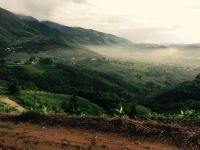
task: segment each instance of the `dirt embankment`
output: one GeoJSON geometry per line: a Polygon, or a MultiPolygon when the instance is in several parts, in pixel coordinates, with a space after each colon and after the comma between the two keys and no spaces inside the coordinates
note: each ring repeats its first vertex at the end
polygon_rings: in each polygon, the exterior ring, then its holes
{"type": "Polygon", "coordinates": [[[111,119],[89,118],[58,116],[42,116],[30,119],[13,116],[4,116],[0,116],[0,149],[11,150],[29,149],[44,150],[58,150],[62,149],[71,150],[98,150],[102,149],[111,150],[144,150],[148,149],[157,150],[177,150],[181,149],[185,150],[196,149],[200,149],[199,145],[200,143],[200,129],[198,125],[179,125],[165,124],[156,122],[148,121],[143,122],[131,120],[125,120],[117,118],[111,119]]]}

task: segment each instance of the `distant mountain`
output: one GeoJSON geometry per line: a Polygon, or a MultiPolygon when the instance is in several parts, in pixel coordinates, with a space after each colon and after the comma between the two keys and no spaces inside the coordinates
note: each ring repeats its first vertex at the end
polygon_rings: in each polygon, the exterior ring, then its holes
{"type": "Polygon", "coordinates": [[[153,102],[150,102],[150,107],[155,109],[156,111],[163,112],[172,112],[188,109],[200,110],[200,75],[199,75],[192,81],[190,81],[184,82],[177,86],[172,89],[166,91],[154,97],[153,98],[153,102]]]}
{"type": "Polygon", "coordinates": [[[160,44],[146,43],[134,43],[134,47],[140,49],[162,49],[169,48],[167,46],[160,44]]]}
{"type": "Polygon", "coordinates": [[[200,43],[194,43],[190,44],[171,44],[167,46],[169,47],[175,48],[188,49],[200,49],[200,43]]]}
{"type": "Polygon", "coordinates": [[[17,17],[22,20],[36,21],[39,21],[37,19],[31,16],[19,15],[18,13],[17,17]]]}
{"type": "Polygon", "coordinates": [[[65,26],[55,23],[47,21],[45,21],[41,22],[51,28],[55,29],[67,35],[68,35],[73,38],[78,40],[78,41],[84,45],[114,45],[112,44],[121,45],[131,45],[133,44],[129,41],[123,38],[121,38],[111,34],[107,34],[102,32],[99,32],[94,30],[81,28],[79,27],[69,27],[65,26]]]}
{"type": "Polygon", "coordinates": [[[41,22],[34,18],[30,16],[16,15],[4,9],[0,8],[0,48],[3,49],[13,47],[17,48],[30,49],[35,49],[47,47],[52,46],[62,47],[75,48],[80,48],[86,45],[96,45],[100,46],[111,45],[119,45],[123,46],[128,45],[132,45],[131,42],[123,38],[118,37],[114,35],[104,33],[93,30],[86,29],[74,27],[69,27],[46,21],[45,22],[41,22]]]}
{"type": "Polygon", "coordinates": [[[0,8],[0,47],[3,48],[15,46],[24,45],[24,43],[28,43],[32,42],[33,43],[38,39],[45,40],[46,38],[36,31],[30,27],[24,24],[17,16],[12,13],[0,8]]]}

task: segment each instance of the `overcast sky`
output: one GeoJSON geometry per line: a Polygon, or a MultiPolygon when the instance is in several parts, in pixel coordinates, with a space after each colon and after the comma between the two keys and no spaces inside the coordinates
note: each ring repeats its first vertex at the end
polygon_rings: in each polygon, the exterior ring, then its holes
{"type": "Polygon", "coordinates": [[[79,27],[89,28],[125,37],[135,42],[164,43],[191,43],[200,42],[200,0],[0,0],[0,7],[4,8],[19,14],[31,15],[41,20],[49,20],[69,26],[81,26],[79,27]]]}

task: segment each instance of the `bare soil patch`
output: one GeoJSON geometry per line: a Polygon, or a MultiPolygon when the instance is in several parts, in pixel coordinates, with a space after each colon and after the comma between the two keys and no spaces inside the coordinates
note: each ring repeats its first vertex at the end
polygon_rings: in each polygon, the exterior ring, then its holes
{"type": "Polygon", "coordinates": [[[4,115],[0,115],[0,149],[10,150],[14,149],[18,150],[26,148],[27,149],[46,150],[57,150],[62,149],[77,150],[81,149],[86,150],[98,150],[102,149],[111,150],[144,150],[148,149],[157,150],[180,150],[200,149],[199,145],[200,139],[200,129],[198,125],[190,125],[166,124],[153,121],[145,121],[125,120],[117,118],[112,119],[108,119],[88,117],[78,117],[56,116],[42,116],[31,119],[25,119],[18,116],[4,115]]]}

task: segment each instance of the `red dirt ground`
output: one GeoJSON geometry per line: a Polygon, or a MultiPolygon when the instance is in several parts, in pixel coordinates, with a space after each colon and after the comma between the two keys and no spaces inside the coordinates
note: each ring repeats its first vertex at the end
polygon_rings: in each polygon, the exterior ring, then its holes
{"type": "Polygon", "coordinates": [[[107,133],[99,131],[69,127],[62,128],[64,127],[45,126],[28,123],[20,123],[4,121],[0,121],[0,150],[101,150],[105,149],[106,150],[149,150],[147,149],[154,150],[181,150],[175,146],[171,146],[167,144],[162,144],[158,142],[153,142],[131,138],[126,138],[118,134],[112,133],[107,133]]]}

